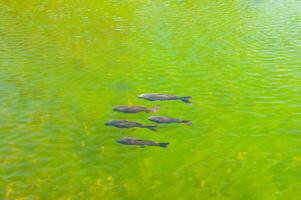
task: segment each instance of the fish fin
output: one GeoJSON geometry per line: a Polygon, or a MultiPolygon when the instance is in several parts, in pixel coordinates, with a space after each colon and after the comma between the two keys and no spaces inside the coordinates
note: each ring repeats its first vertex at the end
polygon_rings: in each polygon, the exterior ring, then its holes
{"type": "Polygon", "coordinates": [[[147,128],[152,131],[157,131],[156,126],[152,125],[146,125],[148,126],[144,126],[144,128],[147,128]]]}
{"type": "Polygon", "coordinates": [[[169,143],[158,143],[158,146],[165,148],[168,148],[169,143]]]}
{"type": "Polygon", "coordinates": [[[186,97],[180,97],[180,100],[186,103],[193,103],[189,100],[193,97],[189,96],[184,96],[186,97]]]}
{"type": "Polygon", "coordinates": [[[192,125],[192,122],[189,120],[182,120],[182,123],[186,123],[188,125],[192,125]]]}
{"type": "Polygon", "coordinates": [[[147,111],[145,112],[149,113],[154,112],[158,112],[159,110],[159,106],[154,106],[154,107],[147,109],[147,111]]]}

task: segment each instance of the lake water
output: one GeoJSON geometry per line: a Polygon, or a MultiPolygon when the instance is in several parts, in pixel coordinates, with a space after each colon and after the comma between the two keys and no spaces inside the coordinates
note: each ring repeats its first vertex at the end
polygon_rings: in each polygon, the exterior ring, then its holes
{"type": "Polygon", "coordinates": [[[301,0],[247,0],[225,1],[189,0],[185,1],[95,0],[88,1],[76,0],[28,0],[22,1],[0,0],[0,199],[11,200],[59,199],[144,200],[209,200],[300,200],[301,190],[301,0]],[[114,105],[129,105],[160,106],[160,115],[192,120],[192,126],[181,124],[160,125],[156,133],[143,129],[120,129],[104,126],[105,121],[112,119],[126,119],[152,125],[147,119],[151,114],[125,114],[112,111],[114,105]],[[193,103],[189,105],[179,101],[153,102],[136,98],[140,93],[164,93],[182,96],[191,95],[193,103]],[[142,148],[117,144],[116,140],[126,136],[163,142],[170,142],[169,148],[149,147],[142,148]]]}

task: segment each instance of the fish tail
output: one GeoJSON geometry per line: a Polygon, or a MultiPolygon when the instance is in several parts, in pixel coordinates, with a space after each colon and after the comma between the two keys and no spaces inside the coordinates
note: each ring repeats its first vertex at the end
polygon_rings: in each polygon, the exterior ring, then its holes
{"type": "Polygon", "coordinates": [[[188,125],[192,125],[192,122],[189,120],[182,120],[182,123],[186,123],[188,125]]]}
{"type": "Polygon", "coordinates": [[[156,126],[152,125],[145,125],[147,126],[143,126],[143,128],[146,128],[152,131],[157,131],[156,126]]]}
{"type": "Polygon", "coordinates": [[[193,97],[190,96],[186,96],[184,97],[180,97],[180,100],[186,103],[191,103],[190,99],[193,97]]]}
{"type": "Polygon", "coordinates": [[[145,112],[149,113],[154,112],[158,112],[159,110],[159,106],[154,106],[154,107],[147,109],[147,111],[145,112]]]}
{"type": "Polygon", "coordinates": [[[168,148],[169,143],[164,143],[166,142],[162,143],[158,143],[158,146],[165,148],[168,148]]]}

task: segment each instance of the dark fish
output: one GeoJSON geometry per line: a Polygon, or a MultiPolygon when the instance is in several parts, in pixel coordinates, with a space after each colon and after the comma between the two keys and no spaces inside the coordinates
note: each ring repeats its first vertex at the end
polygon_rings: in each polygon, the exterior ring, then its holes
{"type": "Polygon", "coordinates": [[[157,100],[161,101],[174,100],[180,100],[186,103],[191,103],[190,98],[192,97],[190,96],[178,97],[173,95],[163,94],[142,94],[137,97],[145,99],[152,101],[157,101],[157,100]]]}
{"type": "Polygon", "coordinates": [[[143,140],[131,138],[123,138],[116,141],[118,142],[118,143],[126,145],[137,145],[142,147],[147,146],[157,146],[165,148],[169,147],[167,146],[170,144],[165,142],[159,143],[153,141],[147,140],[143,140]]]}
{"type": "Polygon", "coordinates": [[[172,118],[159,116],[153,116],[148,118],[149,120],[160,124],[169,123],[186,123],[187,125],[191,125],[191,121],[189,120],[184,120],[172,118]]]}
{"type": "Polygon", "coordinates": [[[141,128],[146,128],[153,131],[158,131],[155,128],[157,127],[153,125],[144,125],[140,123],[136,122],[132,122],[125,120],[111,120],[107,122],[106,121],[105,125],[112,126],[119,128],[132,128],[136,127],[141,128]]]}
{"type": "Polygon", "coordinates": [[[159,107],[156,106],[151,108],[147,108],[142,106],[127,106],[123,105],[121,106],[117,106],[112,109],[115,111],[126,113],[134,113],[145,112],[149,113],[151,112],[155,112],[159,111],[159,107]]]}

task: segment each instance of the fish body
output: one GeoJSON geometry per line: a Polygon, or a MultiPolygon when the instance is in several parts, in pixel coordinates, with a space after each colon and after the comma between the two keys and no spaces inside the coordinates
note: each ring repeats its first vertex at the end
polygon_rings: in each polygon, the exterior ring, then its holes
{"type": "Polygon", "coordinates": [[[144,125],[140,123],[136,122],[133,122],[125,120],[111,120],[105,123],[105,125],[109,126],[113,126],[119,128],[132,128],[136,127],[141,128],[146,128],[153,131],[156,131],[156,126],[152,125],[144,125]]]}
{"type": "Polygon", "coordinates": [[[191,125],[191,121],[189,120],[184,120],[173,118],[166,117],[160,116],[152,116],[148,118],[149,120],[160,124],[173,123],[186,123],[187,125],[191,125]]]}
{"type": "Polygon", "coordinates": [[[160,143],[148,140],[143,140],[132,138],[124,138],[117,140],[118,143],[126,145],[137,145],[142,147],[147,146],[157,146],[165,148],[167,148],[169,143],[164,142],[160,143]]]}
{"type": "Polygon", "coordinates": [[[132,106],[120,105],[122,106],[117,106],[112,109],[115,111],[126,113],[132,113],[147,112],[145,113],[155,112],[159,111],[159,109],[156,105],[156,107],[149,108],[142,106],[132,106]]]}
{"type": "Polygon", "coordinates": [[[172,95],[164,94],[142,94],[137,97],[140,98],[146,99],[152,101],[161,101],[176,100],[180,100],[186,103],[191,103],[190,99],[191,97],[192,96],[188,96],[180,97],[172,95]]]}

